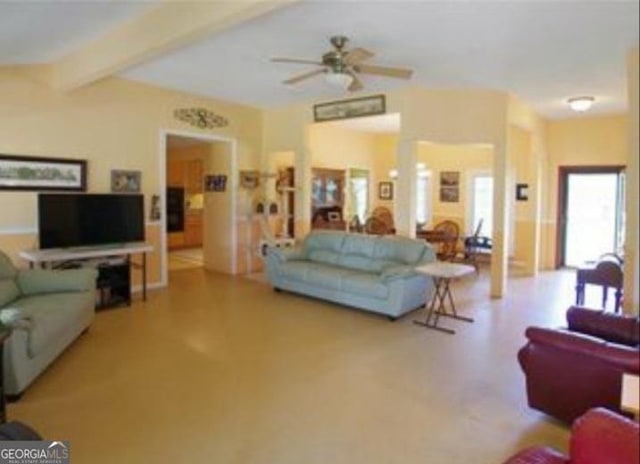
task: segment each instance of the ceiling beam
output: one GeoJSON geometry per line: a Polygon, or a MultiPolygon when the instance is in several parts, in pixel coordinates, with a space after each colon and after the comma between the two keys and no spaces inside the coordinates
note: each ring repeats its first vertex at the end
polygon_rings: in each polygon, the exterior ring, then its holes
{"type": "Polygon", "coordinates": [[[188,44],[270,12],[287,6],[301,0],[185,1],[177,1],[173,0],[159,5],[139,18],[117,27],[97,40],[70,54],[53,64],[52,84],[57,90],[70,91],[104,78],[188,44]]]}

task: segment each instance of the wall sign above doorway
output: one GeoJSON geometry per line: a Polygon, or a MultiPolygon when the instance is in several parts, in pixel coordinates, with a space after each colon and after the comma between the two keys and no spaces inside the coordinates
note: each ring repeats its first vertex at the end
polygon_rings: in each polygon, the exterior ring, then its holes
{"type": "Polygon", "coordinates": [[[179,120],[187,123],[193,126],[203,129],[209,129],[219,127],[225,127],[229,125],[229,120],[226,118],[204,108],[184,108],[174,110],[174,117],[179,120]]]}
{"type": "Polygon", "coordinates": [[[314,122],[321,122],[339,119],[343,119],[383,114],[386,112],[385,95],[378,95],[353,99],[343,100],[315,105],[314,109],[314,122]]]}

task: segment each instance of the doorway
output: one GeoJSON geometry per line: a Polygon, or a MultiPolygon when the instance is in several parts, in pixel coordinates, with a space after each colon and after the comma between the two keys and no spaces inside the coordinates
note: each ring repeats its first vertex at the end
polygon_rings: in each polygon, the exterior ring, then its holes
{"type": "Polygon", "coordinates": [[[620,254],[624,240],[624,166],[586,167],[560,167],[559,178],[558,239],[557,267],[579,267],[590,261],[597,261],[600,256],[607,253],[620,254]]]}
{"type": "Polygon", "coordinates": [[[235,180],[236,176],[236,148],[234,140],[220,137],[177,131],[166,131],[161,134],[160,161],[163,221],[162,242],[162,279],[165,284],[169,281],[169,270],[175,271],[199,267],[214,271],[235,274],[237,269],[236,196],[235,180]],[[207,177],[224,178],[224,188],[211,190],[205,187],[207,177]]]}

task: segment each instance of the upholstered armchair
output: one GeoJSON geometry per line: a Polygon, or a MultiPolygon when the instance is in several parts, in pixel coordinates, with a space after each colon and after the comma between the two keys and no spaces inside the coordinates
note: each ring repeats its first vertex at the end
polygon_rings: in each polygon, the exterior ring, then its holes
{"type": "Polygon", "coordinates": [[[569,424],[592,407],[603,407],[621,413],[620,407],[622,378],[623,373],[640,374],[640,323],[637,317],[625,316],[572,306],[567,312],[568,329],[554,329],[530,327],[526,330],[527,344],[518,352],[518,358],[525,375],[528,403],[530,407],[539,410],[569,424]]]}
{"type": "Polygon", "coordinates": [[[539,446],[526,449],[509,458],[504,464],[638,464],[640,460],[640,431],[638,423],[628,419],[602,408],[597,408],[589,411],[573,423],[568,457],[549,447],[539,446]]]}

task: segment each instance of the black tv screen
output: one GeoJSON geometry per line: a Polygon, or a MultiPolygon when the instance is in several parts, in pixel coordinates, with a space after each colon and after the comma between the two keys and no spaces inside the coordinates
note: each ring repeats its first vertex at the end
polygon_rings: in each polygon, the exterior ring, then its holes
{"type": "Polygon", "coordinates": [[[43,193],[38,196],[39,243],[41,249],[113,244],[145,241],[143,196],[139,194],[55,194],[43,193]]]}

